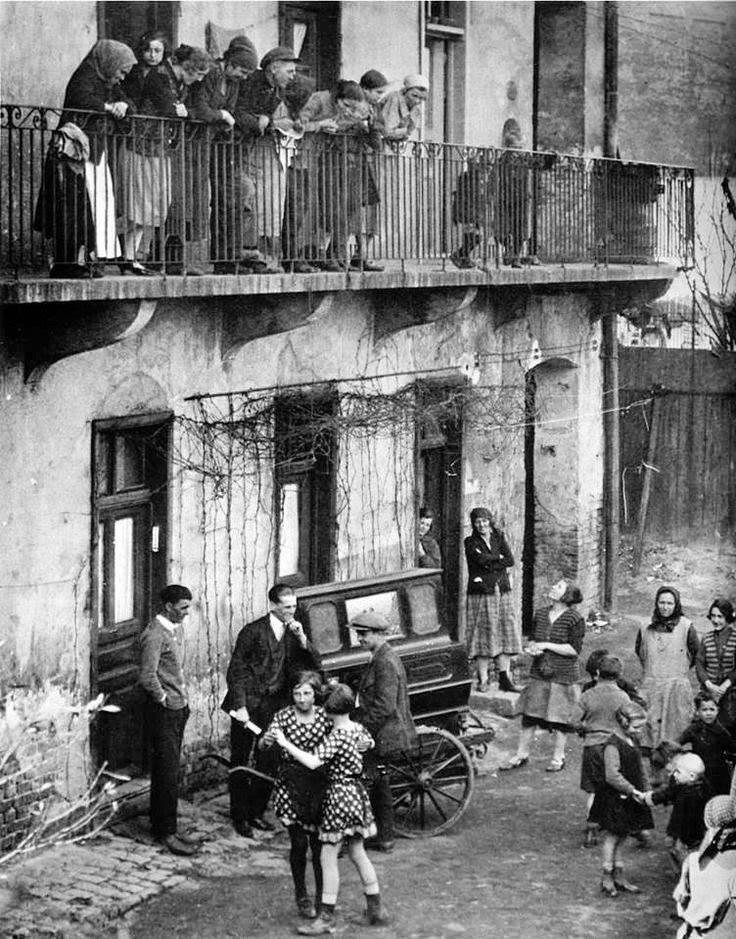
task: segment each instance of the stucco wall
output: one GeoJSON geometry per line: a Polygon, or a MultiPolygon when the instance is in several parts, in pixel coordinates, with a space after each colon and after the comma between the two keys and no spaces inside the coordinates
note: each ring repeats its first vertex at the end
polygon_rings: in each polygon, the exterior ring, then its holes
{"type": "Polygon", "coordinates": [[[520,123],[524,137],[524,147],[531,148],[532,141],[534,4],[521,2],[472,2],[467,5],[465,97],[465,127],[466,141],[472,145],[501,146],[501,130],[506,119],[513,117],[520,123]]]}
{"type": "Polygon", "coordinates": [[[389,0],[379,3],[367,3],[360,0],[350,0],[341,4],[342,62],[341,76],[356,80],[368,69],[378,69],[391,81],[400,81],[404,75],[418,71],[420,50],[419,35],[419,4],[413,0],[389,0]]]}

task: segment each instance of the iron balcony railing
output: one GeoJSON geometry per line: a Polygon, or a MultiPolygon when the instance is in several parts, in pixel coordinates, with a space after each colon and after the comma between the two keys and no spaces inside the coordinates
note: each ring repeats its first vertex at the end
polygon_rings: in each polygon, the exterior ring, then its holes
{"type": "Polygon", "coordinates": [[[690,263],[693,247],[693,173],[692,169],[578,156],[415,142],[392,144],[362,135],[308,134],[299,139],[276,132],[249,145],[236,132],[217,132],[202,123],[141,117],[117,120],[95,113],[1,104],[2,147],[0,272],[9,277],[51,271],[53,275],[93,260],[109,264],[135,260],[153,271],[180,275],[195,266],[219,273],[254,270],[255,248],[282,261],[286,269],[306,272],[313,267],[332,270],[378,262],[389,268],[409,263],[462,268],[533,264],[690,263]]]}

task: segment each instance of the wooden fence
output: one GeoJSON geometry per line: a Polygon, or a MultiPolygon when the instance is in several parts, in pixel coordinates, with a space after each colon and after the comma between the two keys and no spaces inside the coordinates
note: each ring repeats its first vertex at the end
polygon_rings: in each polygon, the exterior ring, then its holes
{"type": "Polygon", "coordinates": [[[703,350],[632,348],[620,347],[620,419],[622,480],[621,491],[621,525],[629,531],[636,529],[651,430],[654,425],[656,436],[646,530],[647,536],[664,539],[732,539],[736,533],[736,353],[723,353],[718,356],[703,350]],[[662,394],[644,404],[624,410],[629,404],[652,397],[652,387],[662,385],[662,394]]]}

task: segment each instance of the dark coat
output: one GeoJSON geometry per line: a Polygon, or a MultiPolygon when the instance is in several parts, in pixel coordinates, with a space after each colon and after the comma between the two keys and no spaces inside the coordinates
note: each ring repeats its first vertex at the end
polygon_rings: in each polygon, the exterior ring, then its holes
{"type": "Polygon", "coordinates": [[[406,674],[399,655],[387,642],[376,650],[370,663],[361,677],[358,689],[359,698],[355,718],[363,724],[375,740],[375,754],[380,757],[392,752],[410,749],[415,744],[416,734],[410,710],[406,674]]]}
{"type": "Polygon", "coordinates": [[[464,542],[468,571],[468,594],[493,594],[497,584],[501,593],[509,593],[511,588],[506,568],[514,566],[514,558],[503,533],[499,529],[491,528],[490,535],[490,545],[475,531],[464,542]]]}
{"type": "Polygon", "coordinates": [[[246,706],[254,721],[258,724],[258,716],[263,712],[269,716],[288,703],[291,685],[301,670],[320,670],[320,655],[310,640],[305,650],[293,633],[287,628],[283,639],[284,647],[282,659],[268,614],[244,626],[238,635],[227,672],[227,693],[221,705],[222,709],[227,712],[246,706]]]}
{"type": "Polygon", "coordinates": [[[260,115],[272,116],[282,99],[277,89],[271,86],[262,70],[257,70],[250,75],[241,83],[233,115],[236,125],[243,135],[246,142],[253,142],[261,135],[258,119],[260,115]]]}
{"type": "MultiPolygon", "coordinates": [[[[128,116],[136,112],[135,102],[124,91],[118,82],[110,85],[97,75],[92,59],[87,57],[80,64],[71,77],[67,86],[63,106],[64,110],[60,118],[59,127],[68,122],[74,123],[88,134],[90,145],[90,158],[92,162],[98,162],[104,149],[104,133],[95,133],[96,125],[100,120],[99,114],[78,114],[75,110],[99,112],[105,113],[105,104],[123,100],[129,105],[128,116]]],[[[114,126],[114,118],[106,114],[110,127],[114,126]]]]}

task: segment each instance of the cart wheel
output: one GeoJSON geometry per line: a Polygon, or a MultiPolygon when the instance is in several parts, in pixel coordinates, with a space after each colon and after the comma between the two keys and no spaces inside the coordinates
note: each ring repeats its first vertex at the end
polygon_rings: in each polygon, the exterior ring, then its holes
{"type": "Polygon", "coordinates": [[[413,750],[391,760],[388,766],[393,801],[395,826],[401,835],[411,838],[431,837],[449,829],[461,818],[471,798],[474,784],[474,769],[472,760],[465,746],[454,736],[441,728],[417,727],[418,743],[413,750]]]}

